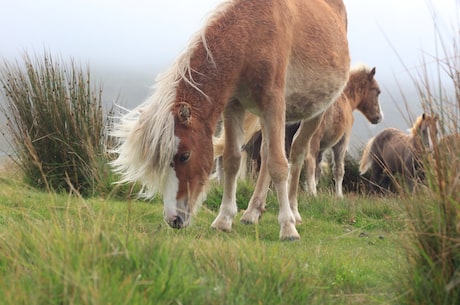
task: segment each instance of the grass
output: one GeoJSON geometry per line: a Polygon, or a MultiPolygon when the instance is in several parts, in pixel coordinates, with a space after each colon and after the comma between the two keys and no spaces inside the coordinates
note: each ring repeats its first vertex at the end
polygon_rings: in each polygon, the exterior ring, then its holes
{"type": "MultiPolygon", "coordinates": [[[[216,214],[211,202],[204,205],[191,226],[183,230],[170,229],[162,220],[162,205],[157,202],[121,201],[97,198],[87,199],[74,195],[40,192],[22,183],[20,179],[2,175],[0,182],[0,274],[1,279],[0,298],[6,304],[397,304],[399,296],[395,284],[405,266],[405,253],[402,246],[404,225],[398,205],[393,200],[352,197],[346,200],[338,200],[327,196],[309,200],[303,196],[301,200],[301,213],[305,222],[297,228],[303,239],[297,242],[279,242],[276,205],[271,202],[259,225],[247,226],[239,223],[236,218],[232,233],[216,232],[209,227],[216,214]]],[[[250,184],[243,184],[242,189],[248,188],[250,184]]]]}

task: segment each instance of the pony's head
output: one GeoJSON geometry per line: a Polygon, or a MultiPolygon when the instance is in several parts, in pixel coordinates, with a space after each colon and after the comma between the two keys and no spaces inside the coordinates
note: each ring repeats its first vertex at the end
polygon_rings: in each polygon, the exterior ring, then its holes
{"type": "Polygon", "coordinates": [[[357,108],[372,124],[376,124],[380,123],[383,119],[383,114],[379,102],[379,96],[381,92],[378,82],[375,78],[376,68],[369,69],[365,66],[355,70],[351,70],[350,76],[349,83],[356,82],[355,86],[359,92],[354,94],[361,96],[357,108]]]}
{"type": "Polygon", "coordinates": [[[170,167],[169,173],[166,179],[163,193],[165,221],[173,228],[181,228],[187,226],[190,222],[191,216],[204,199],[205,189],[213,163],[212,131],[206,128],[199,118],[195,116],[194,111],[191,105],[185,102],[179,102],[173,106],[174,126],[174,134],[178,141],[176,150],[169,165],[170,167]]]}
{"type": "Polygon", "coordinates": [[[201,35],[197,35],[189,47],[165,73],[159,75],[156,81],[154,94],[144,103],[121,117],[112,134],[118,141],[118,146],[113,150],[119,156],[111,163],[115,170],[122,175],[121,183],[138,181],[143,184],[141,195],[148,198],[152,198],[158,193],[163,196],[164,208],[164,219],[172,228],[183,228],[190,224],[191,216],[201,203],[204,198],[206,184],[213,165],[213,147],[212,143],[213,125],[208,116],[210,106],[208,98],[193,79],[193,70],[190,65],[192,51],[200,44],[205,44],[201,35]]]}
{"type": "Polygon", "coordinates": [[[432,151],[433,149],[433,144],[436,140],[437,136],[437,124],[438,116],[431,116],[425,113],[418,117],[411,129],[411,134],[416,140],[417,147],[427,149],[425,150],[432,151]]]}

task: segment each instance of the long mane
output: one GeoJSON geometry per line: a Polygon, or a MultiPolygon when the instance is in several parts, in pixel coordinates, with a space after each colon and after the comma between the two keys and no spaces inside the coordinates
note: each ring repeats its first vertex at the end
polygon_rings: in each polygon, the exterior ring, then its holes
{"type": "Polygon", "coordinates": [[[416,137],[417,135],[418,130],[420,127],[423,121],[423,116],[418,116],[416,120],[412,127],[410,129],[410,133],[412,137],[416,137]]]}
{"type": "Polygon", "coordinates": [[[200,92],[204,94],[197,86],[191,77],[190,59],[195,48],[202,42],[205,48],[204,34],[200,32],[190,41],[189,45],[172,66],[165,73],[158,75],[154,87],[154,94],[143,103],[132,110],[119,116],[111,135],[117,139],[117,146],[111,151],[119,156],[111,164],[115,171],[121,175],[120,183],[133,182],[137,181],[142,182],[143,186],[140,194],[148,198],[152,197],[158,192],[163,192],[170,165],[178,148],[179,140],[175,135],[174,120],[172,108],[176,99],[176,92],[180,82],[184,81],[200,92]]]}

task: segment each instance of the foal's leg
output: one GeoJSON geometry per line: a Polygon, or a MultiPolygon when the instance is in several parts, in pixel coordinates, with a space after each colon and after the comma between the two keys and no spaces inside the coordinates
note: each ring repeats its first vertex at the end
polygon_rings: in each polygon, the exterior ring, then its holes
{"type": "Polygon", "coordinates": [[[297,223],[301,223],[302,221],[301,217],[298,211],[298,202],[297,198],[300,173],[304,161],[309,162],[314,161],[310,153],[310,142],[312,137],[319,125],[322,119],[322,115],[319,116],[308,121],[302,121],[302,122],[295,136],[291,147],[290,158],[291,166],[289,184],[289,197],[290,207],[297,223]],[[303,157],[307,154],[307,157],[303,157]]]}
{"type": "Polygon", "coordinates": [[[237,213],[236,197],[237,179],[237,175],[240,167],[241,159],[241,140],[243,136],[242,122],[243,122],[245,110],[237,100],[231,100],[224,111],[225,145],[223,155],[224,181],[224,187],[222,200],[218,215],[210,227],[225,231],[231,231],[232,223],[233,219],[237,213]]]}
{"type": "Polygon", "coordinates": [[[318,152],[320,148],[320,137],[316,132],[311,139],[310,143],[310,147],[309,154],[310,158],[306,158],[305,161],[306,185],[306,189],[307,193],[316,197],[317,193],[316,186],[317,186],[316,179],[317,160],[318,152]]]}
{"type": "Polygon", "coordinates": [[[320,150],[317,155],[316,160],[315,180],[315,184],[318,186],[322,171],[321,164],[323,156],[324,151],[322,151],[320,150]]]}
{"type": "Polygon", "coordinates": [[[346,154],[348,144],[350,135],[349,133],[346,133],[332,149],[333,150],[334,160],[333,171],[335,183],[336,196],[342,198],[343,196],[343,192],[342,188],[344,173],[345,172],[344,167],[344,161],[346,154]]]}

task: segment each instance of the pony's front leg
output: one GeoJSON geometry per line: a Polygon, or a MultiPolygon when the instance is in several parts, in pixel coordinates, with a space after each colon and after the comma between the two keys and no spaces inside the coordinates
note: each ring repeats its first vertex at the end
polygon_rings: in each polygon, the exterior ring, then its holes
{"type": "MultiPolygon", "coordinates": [[[[302,122],[295,136],[291,147],[290,158],[291,164],[289,186],[289,197],[290,207],[296,219],[297,224],[303,222],[298,211],[298,187],[301,168],[304,160],[307,162],[306,166],[309,167],[310,162],[316,163],[310,152],[310,142],[322,119],[322,115],[319,116],[308,121],[302,121],[302,122]],[[304,159],[305,153],[307,155],[304,159]]],[[[314,183],[315,179],[310,179],[314,183]]]]}
{"type": "Polygon", "coordinates": [[[275,186],[280,208],[278,219],[280,226],[280,240],[298,240],[300,237],[295,226],[296,222],[296,219],[289,204],[288,189],[288,183],[289,169],[284,147],[285,131],[285,122],[284,111],[280,111],[275,109],[276,110],[270,112],[264,120],[264,124],[262,124],[263,137],[266,137],[267,153],[266,162],[270,176],[275,186]]]}
{"type": "Polygon", "coordinates": [[[223,181],[224,185],[222,200],[218,215],[210,227],[227,232],[231,231],[233,220],[237,213],[236,197],[237,181],[237,177],[241,161],[241,141],[243,134],[242,123],[244,116],[244,109],[237,100],[232,100],[226,108],[224,112],[225,144],[222,160],[223,164],[224,177],[223,181]]]}

